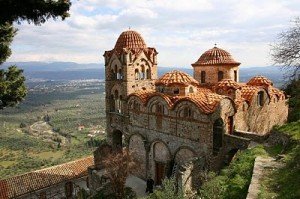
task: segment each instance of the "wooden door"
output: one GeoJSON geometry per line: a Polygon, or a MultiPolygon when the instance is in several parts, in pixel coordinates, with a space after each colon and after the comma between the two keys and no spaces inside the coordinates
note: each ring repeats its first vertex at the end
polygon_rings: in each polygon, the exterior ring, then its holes
{"type": "Polygon", "coordinates": [[[161,185],[162,183],[163,177],[164,179],[165,171],[165,164],[156,162],[156,185],[161,185]]]}

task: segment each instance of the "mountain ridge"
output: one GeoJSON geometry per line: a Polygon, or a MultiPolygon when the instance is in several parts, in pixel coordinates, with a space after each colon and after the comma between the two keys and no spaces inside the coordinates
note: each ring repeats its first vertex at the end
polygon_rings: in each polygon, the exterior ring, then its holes
{"type": "MultiPolygon", "coordinates": [[[[65,80],[88,79],[98,79],[105,80],[105,71],[103,63],[91,63],[83,64],[72,62],[40,62],[7,62],[3,64],[0,68],[6,68],[11,65],[16,65],[23,70],[27,80],[35,79],[54,80],[65,80]]],[[[262,75],[272,80],[275,84],[280,85],[284,84],[283,72],[281,71],[279,67],[273,66],[257,67],[245,67],[241,66],[240,69],[240,81],[244,82],[248,81],[251,77],[258,75],[262,75]]],[[[193,77],[193,68],[179,67],[158,67],[158,75],[159,77],[165,73],[174,70],[180,70],[187,73],[193,77]]]]}

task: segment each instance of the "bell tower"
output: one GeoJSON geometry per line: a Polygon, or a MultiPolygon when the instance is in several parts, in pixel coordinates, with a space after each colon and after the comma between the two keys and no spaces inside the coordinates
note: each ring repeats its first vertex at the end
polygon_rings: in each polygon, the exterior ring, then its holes
{"type": "Polygon", "coordinates": [[[157,78],[157,52],[155,48],[148,47],[139,33],[133,30],[129,30],[121,33],[113,49],[104,53],[105,65],[105,73],[106,81],[105,79],[106,102],[106,117],[107,129],[106,127],[108,141],[114,146],[119,147],[124,145],[124,138],[126,141],[128,119],[127,104],[127,96],[134,92],[152,90],[156,89],[154,83],[157,78]]]}

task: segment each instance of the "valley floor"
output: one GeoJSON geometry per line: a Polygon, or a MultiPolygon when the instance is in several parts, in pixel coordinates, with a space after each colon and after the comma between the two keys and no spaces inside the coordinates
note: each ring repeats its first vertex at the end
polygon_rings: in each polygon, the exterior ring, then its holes
{"type": "MultiPolygon", "coordinates": [[[[103,85],[95,83],[92,87],[83,86],[81,87],[72,87],[62,90],[58,89],[54,90],[50,87],[45,91],[31,89],[25,101],[16,107],[0,110],[0,178],[6,178],[15,175],[50,166],[59,164],[92,154],[95,148],[101,141],[104,136],[105,119],[103,85]]],[[[53,87],[59,87],[56,83],[53,87]]]]}

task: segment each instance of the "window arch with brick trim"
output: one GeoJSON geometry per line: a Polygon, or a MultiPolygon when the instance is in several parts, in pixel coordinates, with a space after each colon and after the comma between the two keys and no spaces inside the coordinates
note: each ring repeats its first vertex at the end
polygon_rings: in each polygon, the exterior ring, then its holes
{"type": "Polygon", "coordinates": [[[259,91],[257,96],[257,100],[258,106],[263,106],[264,104],[264,92],[263,91],[259,91]]]}
{"type": "Polygon", "coordinates": [[[221,81],[224,77],[224,72],[223,71],[219,71],[218,74],[218,81],[221,81]]]}
{"type": "Polygon", "coordinates": [[[151,73],[150,69],[147,69],[146,72],[146,79],[151,79],[151,73]]]}
{"type": "Polygon", "coordinates": [[[135,69],[135,80],[139,80],[140,78],[139,70],[137,69],[135,69]]]}
{"type": "Polygon", "coordinates": [[[206,79],[206,72],[205,71],[201,71],[201,83],[205,83],[206,79]]]}
{"type": "Polygon", "coordinates": [[[194,113],[192,109],[190,107],[186,106],[185,106],[181,108],[180,107],[179,113],[179,117],[184,118],[185,118],[189,119],[194,117],[194,113]]]}

